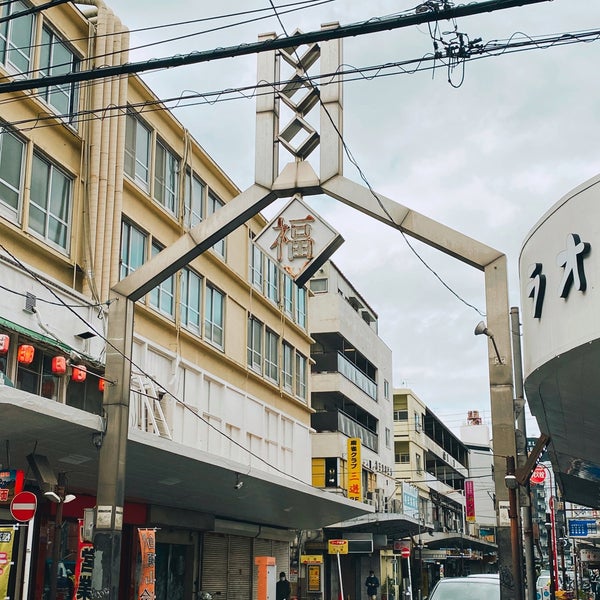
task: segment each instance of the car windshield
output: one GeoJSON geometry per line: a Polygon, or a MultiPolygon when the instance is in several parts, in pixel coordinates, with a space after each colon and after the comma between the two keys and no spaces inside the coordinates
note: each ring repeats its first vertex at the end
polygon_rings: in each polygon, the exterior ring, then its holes
{"type": "Polygon", "coordinates": [[[446,579],[439,583],[428,600],[500,600],[500,587],[497,581],[473,578],[471,580],[465,581],[464,579],[458,580],[446,579]]]}

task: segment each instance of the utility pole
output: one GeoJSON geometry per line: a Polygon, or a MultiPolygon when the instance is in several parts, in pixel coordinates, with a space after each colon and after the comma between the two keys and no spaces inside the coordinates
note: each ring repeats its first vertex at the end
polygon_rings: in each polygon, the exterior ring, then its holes
{"type": "MultiPolygon", "coordinates": [[[[517,429],[517,467],[524,467],[527,460],[526,442],[527,442],[522,362],[521,341],[521,328],[519,311],[518,307],[510,307],[513,356],[513,365],[515,392],[515,402],[517,429]]],[[[536,600],[533,530],[531,508],[530,481],[528,477],[526,483],[519,487],[519,502],[521,509],[526,580],[526,600],[536,600]]]]}

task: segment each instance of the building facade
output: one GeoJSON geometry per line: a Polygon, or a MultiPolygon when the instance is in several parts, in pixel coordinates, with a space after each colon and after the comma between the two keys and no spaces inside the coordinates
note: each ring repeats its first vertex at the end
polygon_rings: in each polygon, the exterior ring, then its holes
{"type": "MultiPolygon", "coordinates": [[[[75,572],[80,518],[96,504],[99,454],[106,429],[103,390],[114,383],[104,376],[107,322],[111,319],[111,288],[239,195],[237,187],[137,76],[123,76],[83,85],[66,85],[9,94],[1,106],[0,161],[0,275],[4,300],[0,305],[0,439],[7,450],[0,466],[8,481],[16,472],[25,474],[23,485],[37,495],[37,515],[10,535],[14,562],[7,579],[7,594],[16,599],[43,598],[54,585],[69,587],[64,577],[52,582],[56,567],[75,572]]],[[[298,286],[252,242],[267,222],[258,214],[149,292],[136,304],[132,367],[121,555],[120,598],[132,598],[138,592],[138,529],[146,528],[156,532],[156,598],[189,599],[203,589],[231,599],[251,598],[256,586],[255,556],[275,556],[279,569],[289,571],[291,546],[299,530],[319,528],[372,510],[312,486],[311,443],[310,338],[307,290],[298,286]]],[[[85,12],[68,3],[43,12],[19,0],[3,8],[2,17],[24,12],[1,25],[2,51],[0,70],[6,78],[52,74],[127,62],[128,31],[102,2],[93,2],[85,12]]],[[[0,523],[10,528],[15,521],[10,508],[10,495],[0,497],[0,523]]]]}

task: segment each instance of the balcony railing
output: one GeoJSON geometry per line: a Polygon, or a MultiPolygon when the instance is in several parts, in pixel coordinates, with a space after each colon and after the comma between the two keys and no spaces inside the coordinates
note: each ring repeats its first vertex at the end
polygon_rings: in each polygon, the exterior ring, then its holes
{"type": "Polygon", "coordinates": [[[347,415],[339,411],[325,411],[314,413],[311,418],[311,424],[314,429],[319,432],[326,431],[340,432],[351,438],[359,438],[364,446],[376,452],[378,451],[378,438],[377,434],[369,430],[359,423],[347,415]]]}
{"type": "Polygon", "coordinates": [[[337,364],[338,372],[341,374],[372,398],[377,401],[377,384],[356,367],[356,366],[340,353],[337,353],[337,364]]]}

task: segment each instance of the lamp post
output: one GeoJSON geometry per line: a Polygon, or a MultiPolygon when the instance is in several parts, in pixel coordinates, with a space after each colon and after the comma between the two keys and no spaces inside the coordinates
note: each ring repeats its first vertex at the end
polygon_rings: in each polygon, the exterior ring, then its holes
{"type": "Polygon", "coordinates": [[[50,593],[49,600],[56,600],[57,594],[58,573],[59,567],[61,543],[61,533],[63,522],[63,505],[75,499],[75,496],[71,494],[65,494],[65,473],[58,473],[58,484],[53,491],[48,491],[44,493],[45,497],[52,502],[57,504],[56,510],[52,554],[52,560],[50,574],[50,593]]]}
{"type": "Polygon", "coordinates": [[[522,548],[518,515],[517,493],[518,483],[515,473],[515,460],[514,456],[506,456],[506,472],[505,481],[509,494],[509,511],[512,557],[512,562],[513,574],[515,582],[515,600],[522,600],[523,596],[522,573],[522,548]]]}

